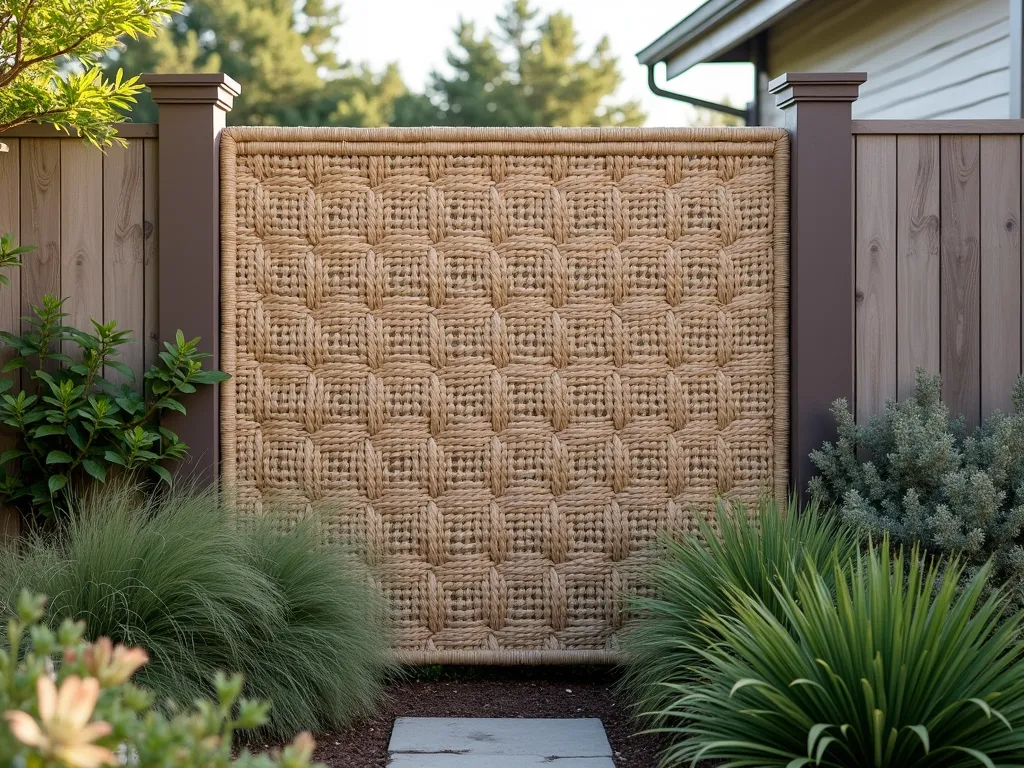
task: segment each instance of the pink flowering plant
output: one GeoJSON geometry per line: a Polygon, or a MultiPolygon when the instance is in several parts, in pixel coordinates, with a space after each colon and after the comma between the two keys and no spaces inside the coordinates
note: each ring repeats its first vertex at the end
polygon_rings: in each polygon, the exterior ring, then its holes
{"type": "Polygon", "coordinates": [[[219,675],[215,682],[216,700],[198,701],[194,710],[168,717],[154,708],[152,694],[131,682],[132,675],[149,660],[145,650],[115,645],[106,637],[92,643],[84,641],[84,623],[65,621],[56,633],[42,625],[45,599],[25,592],[18,598],[17,617],[8,622],[6,644],[0,650],[0,764],[30,768],[92,768],[121,765],[137,768],[168,768],[192,766],[254,768],[308,768],[315,745],[309,733],[303,733],[279,753],[254,755],[244,750],[233,758],[232,743],[235,732],[256,728],[266,723],[269,704],[240,698],[242,677],[219,675]]]}

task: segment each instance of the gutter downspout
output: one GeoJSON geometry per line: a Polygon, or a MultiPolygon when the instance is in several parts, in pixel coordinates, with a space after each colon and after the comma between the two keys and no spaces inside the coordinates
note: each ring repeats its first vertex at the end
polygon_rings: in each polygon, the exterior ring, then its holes
{"type": "Polygon", "coordinates": [[[763,117],[764,98],[768,91],[767,32],[762,32],[751,40],[751,62],[754,67],[754,100],[747,108],[753,110],[751,114],[752,119],[747,121],[747,125],[761,125],[763,117]]]}
{"type": "Polygon", "coordinates": [[[751,114],[751,110],[734,107],[704,100],[683,94],[667,90],[658,86],[655,80],[654,63],[648,66],[648,85],[651,92],[658,96],[686,103],[696,107],[730,115],[744,120],[746,125],[756,125],[756,116],[751,114]]]}

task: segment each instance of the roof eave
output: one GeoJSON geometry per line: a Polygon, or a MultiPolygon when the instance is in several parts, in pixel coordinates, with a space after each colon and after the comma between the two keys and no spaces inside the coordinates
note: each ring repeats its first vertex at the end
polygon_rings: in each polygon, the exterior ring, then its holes
{"type": "Polygon", "coordinates": [[[638,53],[637,58],[642,65],[649,66],[666,60],[676,51],[684,47],[709,29],[719,24],[742,7],[758,1],[759,0],[709,0],[638,53]]]}
{"type": "Polygon", "coordinates": [[[734,59],[722,58],[803,4],[806,0],[709,0],[637,55],[640,63],[649,67],[663,60],[667,65],[669,79],[678,75],[699,63],[734,59]]]}

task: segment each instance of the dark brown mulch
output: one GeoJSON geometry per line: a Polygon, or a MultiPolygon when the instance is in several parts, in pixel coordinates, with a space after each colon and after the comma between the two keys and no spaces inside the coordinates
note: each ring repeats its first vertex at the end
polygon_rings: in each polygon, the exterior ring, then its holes
{"type": "Polygon", "coordinates": [[[387,762],[387,746],[395,718],[400,716],[557,718],[598,717],[603,722],[613,750],[617,768],[654,768],[658,763],[659,737],[651,735],[633,735],[641,728],[631,719],[628,704],[616,691],[617,675],[606,668],[559,667],[503,668],[445,667],[417,671],[417,677],[390,686],[388,699],[374,716],[362,720],[341,732],[317,735],[318,748],[314,758],[333,768],[383,768],[387,762]]]}

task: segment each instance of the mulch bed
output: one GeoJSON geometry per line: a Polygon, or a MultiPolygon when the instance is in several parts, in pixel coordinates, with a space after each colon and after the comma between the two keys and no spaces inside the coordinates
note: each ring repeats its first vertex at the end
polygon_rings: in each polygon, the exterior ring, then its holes
{"type": "Polygon", "coordinates": [[[617,675],[607,668],[563,667],[498,668],[492,667],[442,667],[416,670],[415,677],[389,686],[388,697],[377,713],[338,733],[318,734],[315,759],[333,768],[384,768],[387,763],[387,746],[395,718],[401,716],[553,718],[597,717],[602,720],[612,747],[617,768],[655,768],[662,743],[657,735],[634,735],[639,726],[631,718],[628,703],[616,690],[617,675]]]}

